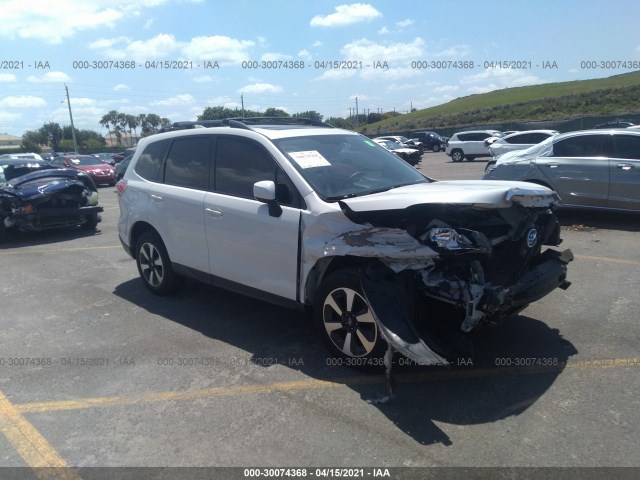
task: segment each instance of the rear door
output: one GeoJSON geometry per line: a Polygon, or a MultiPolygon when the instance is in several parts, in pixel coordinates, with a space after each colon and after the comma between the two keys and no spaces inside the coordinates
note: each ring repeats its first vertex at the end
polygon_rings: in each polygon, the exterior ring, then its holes
{"type": "Polygon", "coordinates": [[[609,154],[611,150],[611,135],[586,134],[573,136],[560,140],[554,144],[551,156],[536,158],[535,162],[542,173],[549,181],[554,190],[560,195],[562,203],[566,205],[587,206],[606,206],[609,194],[609,154]]]}
{"type": "Polygon", "coordinates": [[[609,161],[610,177],[611,181],[608,206],[612,208],[640,210],[640,136],[619,134],[613,136],[614,142],[614,154],[609,161]]]}
{"type": "MultiPolygon", "coordinates": [[[[158,231],[166,247],[172,262],[195,271],[209,273],[209,257],[204,225],[204,213],[203,208],[208,182],[212,151],[211,136],[199,135],[175,138],[171,143],[164,164],[164,175],[162,183],[148,183],[144,185],[144,194],[148,196],[148,210],[147,215],[150,222],[158,231]]],[[[156,162],[153,158],[154,152],[150,144],[148,158],[146,149],[136,167],[136,172],[147,163],[156,162]]]]}
{"type": "Polygon", "coordinates": [[[212,178],[213,191],[206,194],[204,205],[206,234],[209,250],[211,272],[218,281],[228,281],[291,300],[297,299],[299,248],[300,199],[298,193],[265,147],[252,139],[228,135],[219,135],[217,139],[214,174],[212,178]],[[281,213],[277,216],[271,215],[269,206],[253,197],[253,186],[256,181],[270,180],[276,182],[281,213]]]}

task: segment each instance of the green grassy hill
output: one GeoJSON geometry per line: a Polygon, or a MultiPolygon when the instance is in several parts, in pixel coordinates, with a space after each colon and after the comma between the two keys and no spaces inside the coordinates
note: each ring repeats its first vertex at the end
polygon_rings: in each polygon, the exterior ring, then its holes
{"type": "Polygon", "coordinates": [[[505,89],[458,98],[447,103],[391,118],[361,127],[360,131],[369,135],[394,131],[405,131],[415,129],[429,129],[445,127],[500,123],[519,121],[550,120],[586,115],[615,115],[640,112],[640,71],[606,78],[546,84],[505,89]]]}

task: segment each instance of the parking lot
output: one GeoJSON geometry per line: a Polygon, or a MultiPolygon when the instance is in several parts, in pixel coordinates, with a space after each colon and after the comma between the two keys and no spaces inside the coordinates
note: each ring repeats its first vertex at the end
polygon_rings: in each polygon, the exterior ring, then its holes
{"type": "MultiPolygon", "coordinates": [[[[190,281],[176,297],[161,298],[151,295],[140,282],[134,261],[126,255],[118,240],[116,225],[119,212],[115,188],[100,188],[100,204],[105,208],[97,233],[71,230],[18,235],[0,247],[0,262],[3,271],[0,346],[0,467],[238,466],[275,467],[454,467],[589,467],[640,466],[640,321],[640,251],[637,246],[640,218],[636,215],[562,211],[563,247],[572,249],[576,259],[569,267],[570,289],[555,291],[503,325],[475,332],[476,363],[448,368],[398,366],[398,397],[387,405],[374,405],[365,401],[384,394],[384,375],[351,370],[328,357],[305,315],[190,281]]],[[[435,179],[481,179],[486,159],[454,163],[443,153],[425,153],[420,169],[435,179]]]]}

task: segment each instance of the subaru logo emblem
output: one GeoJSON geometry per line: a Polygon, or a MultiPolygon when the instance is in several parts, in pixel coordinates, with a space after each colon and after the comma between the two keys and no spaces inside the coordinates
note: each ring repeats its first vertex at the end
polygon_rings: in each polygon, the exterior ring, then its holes
{"type": "Polygon", "coordinates": [[[531,248],[536,244],[537,240],[537,236],[538,232],[535,228],[531,228],[533,229],[530,229],[527,235],[527,245],[530,249],[531,248]]]}

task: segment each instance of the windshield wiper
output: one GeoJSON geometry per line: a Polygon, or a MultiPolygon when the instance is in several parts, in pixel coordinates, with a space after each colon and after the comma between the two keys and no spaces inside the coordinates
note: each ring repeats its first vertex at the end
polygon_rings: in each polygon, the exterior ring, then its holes
{"type": "Polygon", "coordinates": [[[385,192],[393,189],[415,184],[422,183],[427,183],[429,182],[417,181],[418,182],[405,183],[389,186],[383,187],[376,189],[359,192],[350,193],[342,195],[326,197],[326,200],[329,201],[344,200],[342,199],[352,198],[360,196],[385,192]]]}

